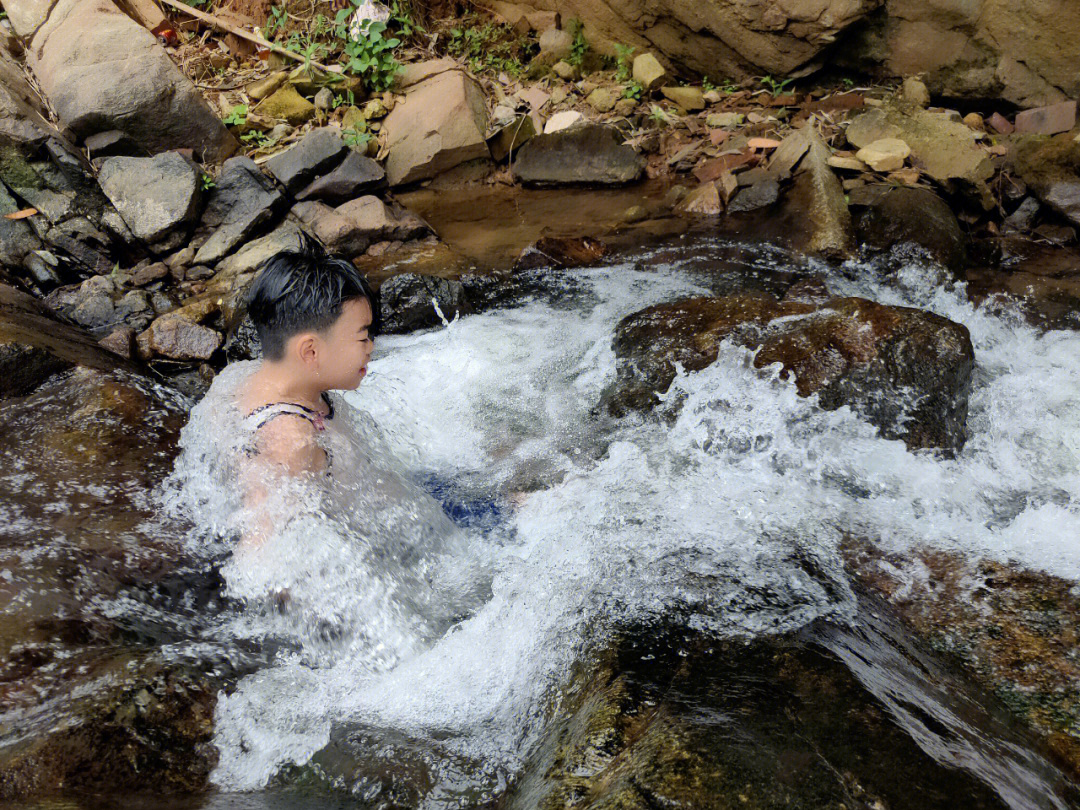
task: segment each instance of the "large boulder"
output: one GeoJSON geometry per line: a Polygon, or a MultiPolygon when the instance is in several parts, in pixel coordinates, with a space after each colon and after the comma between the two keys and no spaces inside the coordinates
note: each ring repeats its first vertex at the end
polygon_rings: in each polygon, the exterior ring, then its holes
{"type": "Polygon", "coordinates": [[[125,366],[124,361],[97,345],[89,336],[75,328],[61,322],[37,300],[7,285],[0,284],[0,397],[22,395],[28,393],[55,373],[77,365],[105,371],[125,366]]]}
{"type": "Polygon", "coordinates": [[[383,122],[386,173],[388,182],[393,186],[406,184],[433,177],[466,162],[490,158],[485,136],[489,121],[483,92],[476,82],[461,70],[444,70],[409,87],[403,101],[398,103],[383,122]]]}
{"type": "Polygon", "coordinates": [[[1072,0],[970,0],[961,3],[954,0],[887,0],[878,11],[854,27],[836,55],[862,69],[894,76],[922,75],[933,95],[980,99],[999,97],[1028,109],[1080,97],[1080,75],[1075,67],[1080,58],[1080,16],[1072,0]]]}
{"type": "Polygon", "coordinates": [[[156,243],[194,223],[200,214],[201,194],[201,176],[196,166],[189,160],[176,152],[165,152],[150,158],[126,157],[107,158],[102,165],[98,177],[101,187],[136,237],[148,243],[156,243]]]}
{"type": "Polygon", "coordinates": [[[787,215],[796,222],[790,230],[790,240],[792,247],[810,256],[829,259],[845,259],[853,256],[855,242],[852,222],[842,185],[828,164],[830,151],[819,135],[810,126],[793,133],[786,138],[769,164],[769,173],[782,178],[789,171],[788,167],[793,161],[794,181],[784,203],[787,215]],[[791,156],[787,161],[785,155],[791,156]]]}
{"type": "Polygon", "coordinates": [[[236,150],[238,144],[202,98],[195,86],[181,73],[152,33],[118,10],[109,0],[59,0],[42,20],[47,4],[28,3],[43,13],[21,14],[15,25],[20,36],[31,37],[26,60],[61,122],[82,138],[106,130],[122,130],[150,152],[190,147],[206,161],[222,160],[236,150]]]}
{"type": "Polygon", "coordinates": [[[911,449],[934,447],[957,451],[966,440],[966,418],[975,355],[967,329],[940,316],[917,309],[885,306],[860,298],[832,298],[820,304],[793,296],[781,300],[762,292],[712,298],[696,298],[650,307],[627,317],[618,324],[614,343],[618,377],[608,405],[614,413],[654,408],[675,377],[678,364],[688,371],[700,370],[716,361],[718,344],[728,337],[750,348],[759,348],[754,361],[758,369],[780,362],[785,376],[793,377],[800,395],[818,394],[820,405],[831,410],[847,404],[878,428],[886,438],[903,439],[911,449]]]}
{"type": "Polygon", "coordinates": [[[578,18],[584,22],[584,35],[592,46],[614,56],[616,43],[632,46],[640,53],[651,50],[673,65],[700,75],[742,78],[764,74],[790,74],[813,65],[841,32],[879,6],[882,0],[787,0],[768,4],[754,0],[715,0],[706,4],[695,0],[630,0],[615,7],[604,0],[534,0],[518,3],[484,0],[483,4],[515,23],[529,9],[559,12],[564,20],[578,18]]]}
{"type": "Polygon", "coordinates": [[[620,185],[638,180],[644,172],[646,159],[626,143],[616,127],[599,124],[580,124],[565,129],[537,136],[524,145],[518,152],[512,167],[514,178],[527,185],[620,185]]]}

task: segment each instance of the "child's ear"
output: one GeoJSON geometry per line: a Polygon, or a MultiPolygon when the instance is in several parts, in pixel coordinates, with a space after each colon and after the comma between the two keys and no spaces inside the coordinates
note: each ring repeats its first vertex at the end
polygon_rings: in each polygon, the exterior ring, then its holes
{"type": "Polygon", "coordinates": [[[317,345],[318,341],[317,336],[312,333],[303,333],[296,337],[295,353],[304,364],[311,364],[316,362],[318,353],[317,345]]]}

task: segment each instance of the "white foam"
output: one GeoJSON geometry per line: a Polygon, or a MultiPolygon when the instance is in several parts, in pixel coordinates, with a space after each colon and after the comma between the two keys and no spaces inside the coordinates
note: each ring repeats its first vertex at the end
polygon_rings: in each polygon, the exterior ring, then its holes
{"type": "MultiPolygon", "coordinates": [[[[414,553],[389,562],[376,553],[397,531],[389,522],[370,527],[362,510],[344,520],[316,510],[266,562],[263,581],[248,594],[286,582],[301,595],[291,617],[253,608],[234,630],[239,634],[286,634],[294,644],[275,665],[246,679],[219,705],[215,732],[222,759],[213,779],[226,790],[260,788],[286,762],[302,763],[326,744],[335,723],[392,728],[513,771],[537,731],[538,712],[588,646],[622,623],[675,614],[719,634],[780,632],[825,615],[850,615],[854,605],[836,547],[849,531],[898,550],[924,544],[1008,559],[1073,578],[1079,577],[1080,411],[1072,405],[1080,378],[1080,334],[1037,332],[1015,320],[972,309],[960,291],[926,290],[912,270],[893,288],[832,278],[833,287],[892,303],[927,307],[969,325],[979,362],[971,403],[971,441],[956,459],[907,451],[901,442],[884,440],[846,408],[825,413],[771,370],[754,370],[749,352],[724,344],[716,365],[677,379],[672,390],[684,403],[672,427],[632,419],[607,427],[592,412],[615,371],[610,339],[619,317],[651,304],[702,292],[696,284],[668,268],[650,274],[620,267],[574,272],[579,287],[556,305],[541,302],[464,319],[424,334],[379,339],[369,379],[347,401],[375,417],[403,476],[431,475],[464,482],[473,494],[495,497],[506,488],[541,485],[498,533],[461,533],[427,520],[435,536],[408,534],[414,553]],[[328,636],[318,631],[329,620],[336,630],[328,636]]],[[[241,573],[229,567],[230,586],[240,592],[241,573]]],[[[352,493],[362,499],[364,483],[356,480],[352,493]]]]}

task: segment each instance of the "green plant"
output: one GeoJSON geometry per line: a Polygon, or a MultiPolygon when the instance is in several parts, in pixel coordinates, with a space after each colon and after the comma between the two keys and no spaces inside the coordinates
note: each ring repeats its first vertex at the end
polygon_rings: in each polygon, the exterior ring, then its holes
{"type": "Polygon", "coordinates": [[[259,130],[252,130],[241,135],[240,140],[257,148],[263,148],[271,145],[275,143],[275,139],[271,139],[267,134],[259,130]]]}
{"type": "MultiPolygon", "coordinates": [[[[450,30],[447,50],[450,54],[465,59],[473,71],[479,73],[486,71],[496,73],[504,71],[514,77],[524,74],[526,66],[522,60],[528,58],[532,44],[509,25],[498,25],[488,22],[483,24],[471,24],[450,30]]],[[[467,15],[465,19],[471,22],[473,18],[467,15]]]]}
{"type": "Polygon", "coordinates": [[[791,79],[781,80],[774,79],[770,74],[760,77],[761,84],[769,90],[775,96],[781,94],[787,86],[795,80],[791,79]]]}
{"type": "Polygon", "coordinates": [[[270,15],[267,21],[264,31],[264,37],[268,40],[272,39],[276,34],[284,29],[287,18],[287,13],[284,5],[280,6],[272,6],[270,9],[270,15]]]}
{"type": "Polygon", "coordinates": [[[850,89],[854,86],[855,82],[851,78],[845,77],[841,80],[845,88],[850,89]]]}
{"type": "Polygon", "coordinates": [[[212,177],[206,173],[202,173],[200,177],[200,186],[202,191],[207,191],[216,187],[216,184],[212,177]]]}
{"type": "Polygon", "coordinates": [[[342,130],[342,138],[345,144],[350,147],[359,150],[363,150],[372,139],[372,134],[366,131],[362,131],[355,127],[342,130]]]}
{"type": "Polygon", "coordinates": [[[624,86],[622,95],[623,97],[637,101],[641,99],[644,88],[642,84],[635,80],[631,80],[628,84],[624,86]]]}
{"type": "Polygon", "coordinates": [[[334,95],[332,102],[332,108],[335,109],[344,104],[350,105],[355,105],[355,96],[353,90],[346,90],[344,94],[339,93],[334,95]]]}
{"type": "Polygon", "coordinates": [[[424,28],[414,20],[409,3],[405,0],[392,0],[389,6],[390,14],[390,19],[397,31],[397,36],[402,39],[409,39],[415,33],[425,33],[424,28]]]}
{"type": "Polygon", "coordinates": [[[702,80],[702,87],[705,92],[710,92],[718,89],[716,85],[711,82],[708,76],[704,76],[702,80]]]}
{"type": "Polygon", "coordinates": [[[569,30],[573,37],[570,53],[566,61],[572,65],[580,67],[584,60],[585,54],[589,51],[590,47],[589,43],[584,34],[584,25],[580,19],[574,18],[569,21],[568,26],[569,30]]]}
{"type": "Polygon", "coordinates": [[[675,123],[671,116],[656,104],[652,104],[649,112],[648,119],[662,126],[670,126],[675,123]]]}
{"type": "Polygon", "coordinates": [[[232,107],[224,119],[222,119],[223,124],[227,126],[241,126],[245,124],[248,112],[248,105],[240,104],[232,107]]]}
{"type": "Polygon", "coordinates": [[[352,36],[347,29],[348,20],[352,12],[350,8],[339,12],[335,21],[339,35],[345,42],[344,49],[345,69],[362,78],[366,87],[370,90],[380,92],[389,88],[401,67],[393,52],[400,43],[399,38],[386,36],[387,28],[386,23],[373,20],[365,20],[352,36]]]}
{"type": "Polygon", "coordinates": [[[620,82],[624,82],[630,79],[632,75],[632,56],[636,49],[616,42],[615,46],[617,67],[616,70],[616,81],[620,82]]]}

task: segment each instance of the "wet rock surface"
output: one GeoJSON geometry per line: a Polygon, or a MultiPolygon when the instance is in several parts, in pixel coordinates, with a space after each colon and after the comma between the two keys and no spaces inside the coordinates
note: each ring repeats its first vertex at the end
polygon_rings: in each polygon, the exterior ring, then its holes
{"type": "Polygon", "coordinates": [[[527,185],[541,186],[587,184],[616,185],[632,182],[640,178],[644,170],[645,160],[626,144],[616,128],[603,125],[581,124],[555,132],[537,136],[520,149],[512,168],[515,178],[527,185]]]}
{"type": "Polygon", "coordinates": [[[212,264],[246,241],[262,226],[271,220],[284,201],[284,197],[270,178],[263,174],[253,161],[246,157],[234,157],[225,162],[202,216],[202,224],[215,231],[193,256],[192,261],[197,264],[212,264]]]}
{"type": "MultiPolygon", "coordinates": [[[[947,203],[931,191],[919,188],[887,186],[866,186],[857,190],[851,197],[852,205],[857,209],[856,225],[859,242],[872,252],[887,252],[899,247],[914,246],[925,258],[948,269],[953,275],[960,275],[967,260],[966,238],[955,215],[947,203]]],[[[901,260],[911,260],[906,252],[901,260]]]]}
{"type": "Polygon", "coordinates": [[[36,299],[6,285],[0,284],[0,396],[17,396],[27,394],[57,372],[76,366],[82,366],[102,370],[111,370],[123,364],[121,360],[98,346],[90,336],[60,321],[36,299]]]}
{"type": "Polygon", "coordinates": [[[674,378],[677,363],[687,371],[700,370],[715,361],[718,342],[730,338],[751,349],[760,347],[753,364],[760,369],[779,362],[803,395],[818,394],[820,404],[827,409],[848,405],[881,430],[883,437],[904,439],[910,449],[931,448],[960,449],[966,438],[967,404],[975,353],[966,328],[931,313],[907,308],[883,306],[860,298],[832,299],[820,304],[788,299],[783,301],[762,292],[717,298],[698,298],[652,307],[627,317],[617,327],[615,341],[617,380],[607,404],[614,413],[653,409],[674,378]]]}
{"type": "Polygon", "coordinates": [[[175,662],[159,654],[160,645],[184,638],[177,624],[163,617],[187,610],[196,624],[211,615],[217,588],[215,576],[183,553],[182,530],[155,514],[154,503],[145,496],[171,468],[177,434],[186,417],[185,404],[173,393],[136,376],[81,368],[44,384],[28,396],[6,402],[0,425],[0,497],[11,519],[1,530],[0,563],[14,574],[4,582],[4,631],[0,636],[0,708],[7,722],[17,716],[17,731],[7,724],[0,738],[0,797],[7,800],[69,791],[142,790],[163,794],[204,790],[217,753],[211,744],[213,708],[219,691],[236,670],[227,660],[175,662]],[[147,610],[119,617],[107,607],[116,599],[147,610]],[[68,497],[68,513],[56,516],[54,495],[61,486],[68,497]]]}

